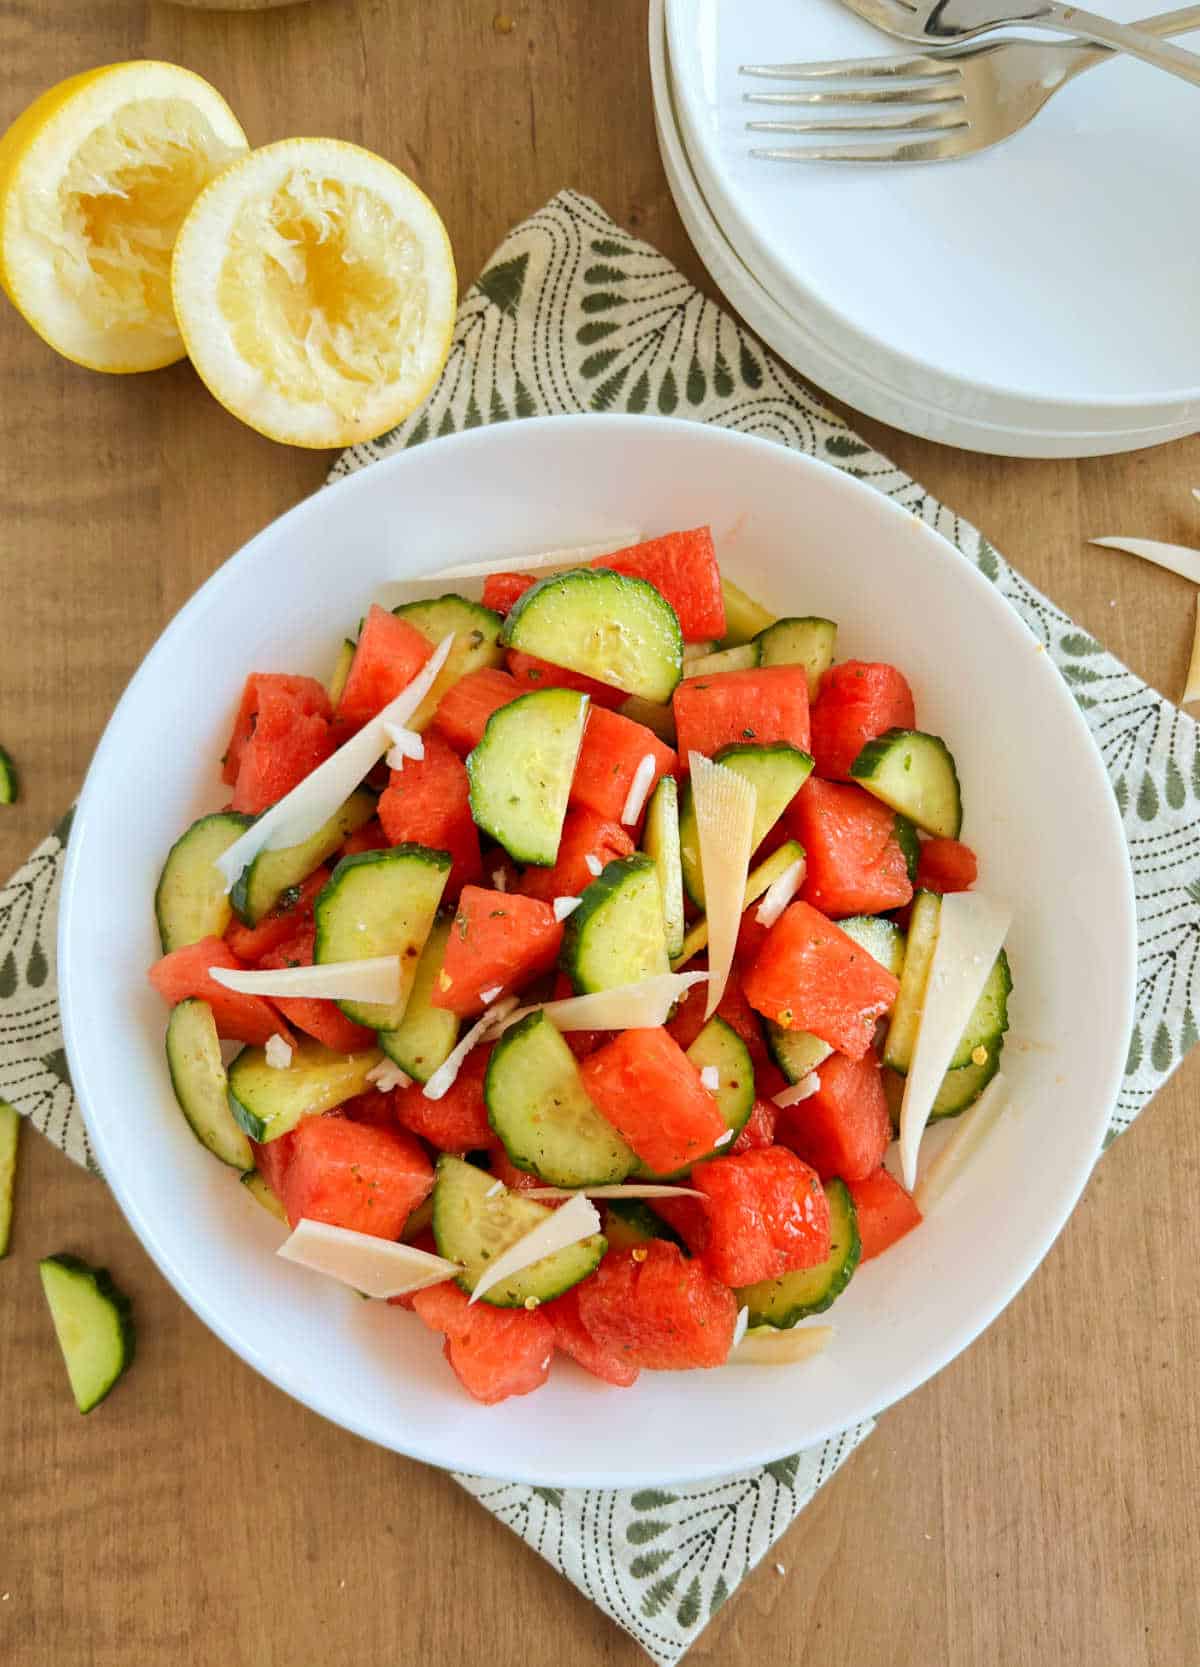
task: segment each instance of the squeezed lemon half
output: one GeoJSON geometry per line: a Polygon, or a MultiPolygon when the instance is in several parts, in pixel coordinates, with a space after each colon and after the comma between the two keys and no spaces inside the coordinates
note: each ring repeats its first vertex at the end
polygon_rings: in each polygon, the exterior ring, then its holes
{"type": "Polygon", "coordinates": [[[177,238],[172,268],[172,290],[178,324],[195,367],[214,396],[237,416],[271,439],[309,447],[338,447],[373,437],[399,423],[425,396],[448,356],[456,302],[456,273],[445,227],[428,199],[403,173],[373,153],[339,140],[302,138],[279,142],[248,154],[221,174],[198,195],[177,238]]]}
{"type": "Polygon", "coordinates": [[[176,324],[170,290],[171,257],[177,233],[199,191],[248,146],[241,127],[221,96],[204,79],[178,66],[149,60],[100,67],[63,81],[38,98],[0,138],[0,285],[34,329],[61,354],[91,369],[122,373],[158,368],[182,357],[186,349],[176,324]]]}

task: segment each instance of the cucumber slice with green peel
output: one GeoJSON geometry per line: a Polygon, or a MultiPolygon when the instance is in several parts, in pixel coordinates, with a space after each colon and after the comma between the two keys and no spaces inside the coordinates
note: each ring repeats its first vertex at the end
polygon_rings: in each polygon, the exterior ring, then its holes
{"type": "Polygon", "coordinates": [[[228,1068],[230,1107],[239,1126],[257,1143],[267,1143],[291,1131],[305,1117],[330,1111],[369,1088],[368,1074],[384,1057],[376,1048],[349,1055],[333,1052],[315,1041],[303,1040],[294,1047],[291,1064],[285,1070],[268,1066],[263,1047],[246,1047],[228,1068]]]}
{"type": "MultiPolygon", "coordinates": [[[[745,909],[762,896],[785,871],[805,855],[804,849],[797,841],[788,840],[748,874],[743,905],[745,909]]],[[[703,916],[688,929],[679,955],[672,958],[672,970],[677,972],[708,945],[708,921],[703,916]]]]}
{"type": "Polygon", "coordinates": [[[674,776],[666,775],[660,779],[651,798],[646,820],[643,841],[645,851],[655,864],[662,898],[665,936],[668,956],[673,959],[682,951],[685,935],[685,921],[679,815],[678,790],[674,776]]]}
{"type": "Polygon", "coordinates": [[[441,970],[452,923],[449,918],[435,922],[420,956],[402,1022],[395,1030],[378,1032],[377,1043],[389,1058],[416,1081],[424,1083],[449,1055],[458,1039],[460,1021],[457,1015],[432,1004],[432,993],[437,975],[441,970]]]}
{"type": "Polygon", "coordinates": [[[475,822],[518,862],[550,867],[555,863],[587,714],[587,697],[577,691],[551,688],[527,694],[498,709],[488,720],[482,739],[467,758],[471,809],[475,822]]]}
{"type": "Polygon", "coordinates": [[[608,1200],[605,1212],[605,1234],[610,1250],[625,1250],[639,1248],[658,1238],[675,1245],[685,1257],[690,1257],[690,1252],[682,1239],[668,1223],[639,1199],[608,1200]]]}
{"type": "MultiPolygon", "coordinates": [[[[463,1266],[456,1283],[469,1294],[497,1258],[549,1217],[551,1210],[510,1190],[493,1193],[494,1179],[487,1171],[446,1154],[439,1159],[433,1197],[433,1230],[439,1254],[463,1266]]],[[[595,1270],[606,1249],[606,1238],[597,1234],[548,1256],[490,1287],[479,1300],[500,1307],[522,1307],[532,1298],[535,1304],[553,1300],[595,1270]]]]}
{"type": "Polygon", "coordinates": [[[357,789],[328,822],[306,840],[294,846],[261,851],[243,872],[232,889],[230,900],[234,911],[246,926],[257,925],[276,905],[287,890],[298,885],[339,848],[348,836],[364,825],[375,814],[376,798],[364,789],[357,789]]]}
{"type": "Polygon", "coordinates": [[[414,844],[401,844],[386,850],[361,852],[342,859],[316,899],[314,961],[317,965],[396,955],[400,961],[400,990],[395,1004],[344,1000],[338,1002],[343,1013],[355,1023],[378,1030],[396,1031],[403,1021],[422,952],[429,938],[452,864],[451,854],[414,844]]]}
{"type": "Polygon", "coordinates": [[[327,691],[331,705],[336,708],[340,701],[347,682],[355,653],[356,645],[352,639],[346,637],[340,646],[337,659],[327,686],[327,691]]]}
{"type": "Polygon", "coordinates": [[[15,765],[10,755],[4,748],[0,746],[0,805],[11,805],[17,801],[19,794],[19,776],[15,765]]]}
{"type": "Polygon", "coordinates": [[[815,1267],[799,1270],[740,1289],[737,1293],[738,1302],[749,1309],[748,1326],[769,1326],[779,1329],[790,1329],[804,1318],[827,1310],[850,1282],[861,1257],[861,1245],[853,1199],[845,1182],[835,1178],[823,1183],[830,1207],[831,1229],[831,1251],[826,1261],[815,1267]]]}
{"type": "Polygon", "coordinates": [[[721,583],[726,619],[726,632],[723,642],[723,646],[734,646],[751,641],[774,622],[776,617],[732,581],[723,577],[721,583]]]}
{"type": "Polygon", "coordinates": [[[131,1303],[117,1287],[106,1269],[94,1268],[77,1257],[63,1253],[45,1258],[39,1264],[40,1276],[78,1411],[87,1414],[103,1401],[132,1362],[136,1347],[131,1303]]]}
{"type": "Polygon", "coordinates": [[[914,897],[908,927],[904,965],[900,979],[900,986],[890,1019],[882,1056],[884,1065],[903,1072],[907,1071],[920,1022],[931,963],[936,945],[940,912],[940,897],[931,892],[919,891],[914,897]]]}
{"type": "Polygon", "coordinates": [[[859,915],[840,920],[836,923],[840,929],[862,947],[883,967],[897,979],[901,978],[905,957],[905,934],[895,922],[882,916],[859,915]]]}
{"type": "MultiPolygon", "coordinates": [[[[787,743],[780,742],[767,745],[737,743],[720,749],[713,760],[750,781],[756,792],[751,848],[756,849],[777,821],[813,770],[813,761],[810,755],[787,743]]],[[[690,783],[684,789],[680,815],[680,838],[684,885],[692,901],[700,908],[705,905],[705,891],[701,869],[699,839],[690,783]]]]}
{"type": "Polygon", "coordinates": [[[506,619],[500,641],[508,646],[534,655],[650,701],[666,703],[681,678],[683,643],[677,616],[662,594],[647,582],[604,569],[576,569],[541,580],[520,597],[506,619]]]}
{"type": "Polygon", "coordinates": [[[250,827],[253,818],[229,811],[206,816],[193,823],[170,849],[155,892],[155,911],[163,953],[188,946],[210,936],[223,936],[233,912],[223,873],[215,866],[218,858],[250,827]]]}
{"type": "Polygon", "coordinates": [[[14,1200],[16,1165],[21,1119],[15,1107],[0,1099],[0,1260],[7,1255],[10,1242],[14,1200]]]}
{"type": "Polygon", "coordinates": [[[245,1133],[235,1120],[229,1101],[227,1074],[212,1010],[204,1000],[190,998],[179,1003],[171,1010],[166,1033],[166,1056],[175,1096],[194,1135],[207,1150],[224,1163],[243,1171],[254,1168],[254,1157],[245,1133]]]}
{"type": "Polygon", "coordinates": [[[719,651],[721,645],[716,639],[691,642],[685,642],[683,653],[683,664],[687,676],[687,668],[695,662],[719,651]]]}
{"type": "Polygon", "coordinates": [[[1008,1012],[1008,998],[1012,990],[1012,977],[1006,951],[1001,949],[952,1058],[950,1070],[984,1062],[974,1057],[981,1048],[987,1054],[994,1053],[1009,1027],[1008,1012]]]}
{"type": "Polygon", "coordinates": [[[281,1201],[262,1175],[254,1168],[240,1176],[241,1183],[253,1199],[284,1225],[289,1225],[287,1214],[281,1201]]]}
{"type": "Polygon", "coordinates": [[[654,862],[642,853],[607,863],[600,876],[586,888],[579,906],[567,917],[559,962],[578,994],[613,988],[669,972],[661,891],[654,862]]]}
{"type": "Polygon", "coordinates": [[[822,677],[832,664],[835,655],[838,629],[835,622],[819,617],[782,618],[761,632],[755,640],[759,650],[759,665],[766,666],[796,664],[805,667],[810,702],[816,699],[822,677]]]}
{"type": "Polygon", "coordinates": [[[804,1031],[785,1029],[772,1020],[766,1020],[766,1036],[768,1049],[774,1061],[790,1084],[796,1084],[820,1066],[834,1052],[829,1044],[804,1031]]]}
{"type": "MultiPolygon", "coordinates": [[[[987,1056],[980,1065],[973,1063],[947,1071],[940,1086],[930,1113],[930,1122],[956,1117],[974,1105],[1000,1068],[1004,1037],[997,1037],[987,1049],[987,1056]]],[[[884,1088],[894,1129],[898,1130],[906,1077],[892,1070],[884,1070],[883,1075],[884,1088]]]]}
{"type": "MultiPolygon", "coordinates": [[[[730,1135],[705,1157],[718,1157],[725,1154],[752,1114],[755,1096],[755,1078],[752,1060],[745,1042],[725,1020],[714,1014],[685,1053],[699,1072],[710,1066],[718,1071],[718,1086],[713,1092],[730,1135]]],[[[667,1174],[660,1174],[639,1163],[634,1173],[637,1179],[651,1182],[676,1180],[687,1174],[692,1166],[667,1174]]]]}
{"type": "Polygon", "coordinates": [[[574,1056],[558,1030],[542,1011],[533,1012],[502,1035],[489,1060],[484,1085],[489,1122],[516,1167],[536,1174],[549,1185],[571,1187],[620,1183],[633,1171],[638,1160],[608,1120],[595,1107],[587,1093],[574,1056]]]}
{"type": "Polygon", "coordinates": [[[956,839],[961,831],[962,809],[959,782],[953,757],[941,738],[914,730],[892,729],[866,745],[851,765],[851,774],[856,782],[929,834],[956,839]]]}
{"type": "Polygon", "coordinates": [[[754,669],[760,663],[758,642],[750,642],[723,649],[688,661],[685,667],[686,677],[717,675],[722,673],[754,669]]]}
{"type": "Polygon", "coordinates": [[[916,828],[912,821],[904,815],[898,813],[894,819],[893,834],[906,859],[907,876],[910,882],[915,884],[918,872],[920,859],[920,839],[916,828]]]}
{"type": "Polygon", "coordinates": [[[396,606],[393,613],[415,627],[435,646],[451,633],[455,638],[446,660],[424,700],[406,726],[420,733],[428,726],[445,692],[463,677],[477,670],[502,665],[504,656],[498,641],[503,622],[502,615],[455,593],[436,598],[396,606]]]}

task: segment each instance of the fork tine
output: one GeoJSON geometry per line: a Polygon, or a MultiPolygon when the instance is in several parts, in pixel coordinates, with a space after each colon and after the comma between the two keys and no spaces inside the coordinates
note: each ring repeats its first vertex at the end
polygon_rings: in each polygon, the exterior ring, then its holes
{"type": "Polygon", "coordinates": [[[899,118],[886,115],[874,116],[821,117],[805,121],[777,121],[747,122],[747,131],[758,133],[803,134],[865,133],[878,132],[910,133],[933,131],[950,131],[970,127],[969,123],[961,112],[931,111],[905,118],[899,118]]]}
{"type": "Polygon", "coordinates": [[[939,78],[960,73],[951,61],[938,59],[928,55],[913,55],[906,57],[896,56],[771,65],[741,65],[738,73],[750,77],[772,79],[823,79],[833,77],[874,80],[878,79],[924,77],[939,78]]]}
{"type": "Polygon", "coordinates": [[[752,149],[749,154],[754,158],[790,162],[876,163],[881,164],[934,162],[953,159],[969,153],[970,128],[964,127],[946,134],[918,140],[859,145],[809,146],[752,149]]]}
{"type": "Polygon", "coordinates": [[[760,94],[743,94],[743,101],[751,105],[778,107],[818,107],[832,105],[923,105],[963,102],[965,96],[958,78],[948,83],[928,83],[905,87],[830,88],[799,92],[760,94]]]}

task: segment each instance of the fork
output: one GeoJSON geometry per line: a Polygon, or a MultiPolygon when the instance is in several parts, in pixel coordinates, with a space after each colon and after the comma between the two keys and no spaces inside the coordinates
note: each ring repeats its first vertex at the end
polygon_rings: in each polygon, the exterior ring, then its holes
{"type": "MultiPolygon", "coordinates": [[[[760,78],[821,81],[821,90],[745,94],[748,104],[817,110],[813,118],[746,122],[751,132],[814,136],[893,133],[895,138],[871,143],[753,149],[751,156],[780,160],[863,162],[930,162],[956,159],[976,153],[1010,137],[1032,121],[1053,95],[1074,78],[1115,56],[1112,49],[1086,41],[1048,42],[1008,39],[924,55],[843,60],[823,63],[742,66],[742,73],[760,78]],[[829,106],[865,107],[883,114],[829,116],[823,113],[829,106]],[[926,133],[928,138],[903,138],[926,133]]],[[[1141,20],[1139,30],[1161,37],[1200,28],[1200,4],[1141,20]]]]}

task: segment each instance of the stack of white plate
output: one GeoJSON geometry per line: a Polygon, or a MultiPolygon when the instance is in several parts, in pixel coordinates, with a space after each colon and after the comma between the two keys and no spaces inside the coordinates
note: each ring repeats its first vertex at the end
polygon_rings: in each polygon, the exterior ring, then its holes
{"type": "MultiPolygon", "coordinates": [[[[916,435],[991,454],[1038,457],[1098,456],[1163,443],[1200,429],[1200,91],[1126,58],[1100,66],[1061,91],[1031,125],[1006,143],[965,161],[922,166],[783,163],[751,158],[747,118],[740,64],[858,57],[908,51],[828,0],[650,0],[650,51],[659,142],[672,193],[696,249],[717,284],[750,326],[796,370],[855,408],[916,435]]],[[[1106,0],[1105,13],[1131,23],[1147,9],[1144,0],[1106,0]]]]}

